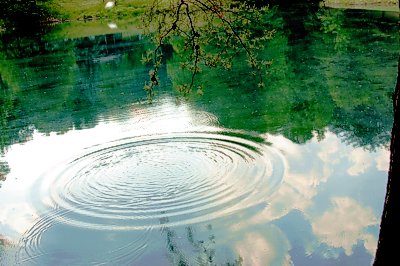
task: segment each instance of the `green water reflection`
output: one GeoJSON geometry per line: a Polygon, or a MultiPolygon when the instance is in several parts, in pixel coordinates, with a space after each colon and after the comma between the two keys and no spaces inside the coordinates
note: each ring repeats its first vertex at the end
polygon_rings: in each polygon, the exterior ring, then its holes
{"type": "MultiPolygon", "coordinates": [[[[204,86],[204,95],[182,96],[173,88],[187,78],[181,71],[179,53],[170,55],[160,71],[160,85],[153,103],[149,104],[143,87],[151,67],[141,64],[142,55],[153,45],[145,37],[125,31],[73,39],[59,38],[53,33],[31,37],[2,33],[0,46],[0,183],[0,262],[51,265],[55,263],[66,265],[90,263],[153,265],[193,265],[288,265],[369,265],[374,255],[385,189],[388,154],[387,148],[392,124],[391,94],[395,84],[399,46],[397,21],[392,21],[382,13],[323,9],[300,16],[284,12],[275,14],[283,23],[276,35],[266,46],[261,55],[273,62],[264,81],[265,86],[260,89],[239,55],[232,70],[212,69],[204,71],[196,77],[204,86]],[[266,149],[277,150],[282,158],[282,176],[271,178],[277,191],[265,191],[265,200],[258,202],[245,202],[249,208],[224,203],[230,214],[213,209],[209,216],[193,217],[181,210],[188,225],[176,220],[168,211],[157,213],[147,229],[128,230],[131,221],[113,220],[99,224],[83,216],[92,209],[73,211],[37,195],[52,196],[51,179],[45,172],[65,174],[58,166],[71,167],[66,161],[98,156],[96,148],[107,151],[109,143],[117,143],[118,151],[127,145],[131,154],[141,154],[147,161],[128,160],[126,164],[146,165],[142,180],[152,179],[152,171],[163,170],[163,157],[174,171],[183,173],[201,164],[202,160],[187,162],[184,155],[174,158],[183,164],[175,167],[171,147],[153,135],[176,141],[178,155],[190,152],[202,156],[211,151],[210,163],[216,162],[231,152],[246,161],[254,162],[266,149]],[[132,137],[139,138],[150,136],[137,147],[129,142],[132,137]],[[176,140],[189,138],[183,146],[176,140]],[[192,134],[185,138],[175,132],[192,134]],[[204,140],[204,146],[196,146],[200,139],[204,140]],[[80,226],[92,223],[98,227],[80,226]],[[144,154],[159,155],[156,159],[144,154]],[[232,152],[238,147],[243,150],[232,152]]],[[[117,172],[130,173],[128,166],[113,166],[127,158],[114,152],[89,170],[98,171],[116,182],[121,198],[129,194],[103,166],[108,165],[117,172]]],[[[106,216],[120,210],[111,197],[98,217],[107,221],[106,216]]],[[[82,190],[71,202],[86,203],[88,192],[82,190]]],[[[177,193],[166,182],[164,193],[177,193]]],[[[198,172],[213,171],[206,168],[192,171],[191,179],[198,172]]],[[[83,179],[81,186],[91,188],[90,182],[83,179]]],[[[230,171],[221,166],[217,176],[230,171]]],[[[261,168],[258,164],[251,173],[256,175],[261,168]]],[[[153,205],[153,195],[145,199],[153,205]]],[[[196,187],[200,190],[207,185],[202,183],[196,187]]],[[[246,187],[237,180],[236,186],[246,187]]],[[[71,189],[73,181],[65,183],[71,189]]]]}
{"type": "MultiPolygon", "coordinates": [[[[318,13],[322,21],[308,20],[302,21],[304,28],[300,30],[298,21],[292,22],[298,27],[285,29],[285,34],[279,35],[270,42],[265,53],[266,58],[271,58],[273,62],[266,80],[266,88],[261,91],[243,69],[222,74],[213,72],[207,73],[204,78],[204,83],[208,82],[210,88],[200,101],[204,103],[204,108],[217,115],[221,124],[225,127],[281,134],[298,143],[303,143],[312,138],[314,131],[322,140],[324,131],[328,128],[337,134],[342,134],[351,145],[373,148],[387,143],[392,124],[391,105],[391,94],[394,88],[397,63],[398,38],[395,33],[395,28],[384,23],[372,23],[365,19],[369,14],[362,15],[356,12],[348,12],[329,10],[318,13]],[[324,25],[324,20],[333,18],[343,20],[332,22],[342,29],[327,33],[315,30],[324,25]],[[328,12],[331,17],[325,19],[328,12]]],[[[295,20],[300,20],[294,16],[295,20]]]]}
{"type": "MultiPolygon", "coordinates": [[[[230,128],[282,134],[292,140],[302,144],[311,138],[314,131],[322,136],[327,127],[338,134],[345,134],[349,142],[357,146],[376,147],[387,143],[391,126],[391,96],[394,82],[398,41],[395,24],[355,11],[322,10],[317,13],[318,19],[303,20],[301,26],[288,15],[286,19],[288,25],[297,24],[296,28],[285,27],[268,45],[262,56],[273,61],[265,82],[266,87],[261,89],[254,83],[247,66],[238,64],[233,71],[214,70],[206,71],[199,78],[206,88],[207,93],[194,102],[217,116],[221,125],[230,128]]],[[[103,36],[91,36],[79,39],[46,41],[39,37],[35,39],[4,35],[0,55],[2,59],[0,82],[2,90],[1,101],[1,150],[16,142],[22,142],[28,139],[33,127],[43,133],[56,132],[65,132],[73,128],[90,127],[96,125],[99,117],[110,116],[121,109],[126,109],[129,103],[144,99],[143,84],[149,70],[139,61],[151,44],[138,36],[126,37],[122,32],[103,36]]],[[[174,56],[166,65],[167,71],[161,74],[164,86],[168,86],[168,78],[174,83],[182,82],[179,56],[174,56]]]]}

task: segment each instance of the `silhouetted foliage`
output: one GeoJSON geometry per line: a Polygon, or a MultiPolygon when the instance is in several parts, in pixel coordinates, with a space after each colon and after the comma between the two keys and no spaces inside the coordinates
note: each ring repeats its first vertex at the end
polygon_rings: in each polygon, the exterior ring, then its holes
{"type": "Polygon", "coordinates": [[[52,12],[49,7],[49,3],[53,0],[2,0],[0,4],[0,27],[2,23],[7,28],[33,28],[37,27],[46,22],[52,17],[52,12]]]}

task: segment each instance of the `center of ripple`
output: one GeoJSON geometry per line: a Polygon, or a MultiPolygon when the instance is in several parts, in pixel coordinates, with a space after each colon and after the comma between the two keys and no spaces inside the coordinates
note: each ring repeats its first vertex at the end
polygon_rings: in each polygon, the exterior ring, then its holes
{"type": "Polygon", "coordinates": [[[169,226],[194,223],[209,220],[236,213],[243,209],[267,202],[269,196],[281,182],[284,170],[283,161],[279,153],[269,146],[239,137],[212,133],[180,133],[178,134],[158,135],[120,140],[101,146],[92,147],[87,152],[63,166],[60,170],[44,176],[41,180],[39,196],[47,206],[64,211],[60,221],[82,227],[109,229],[142,229],[160,226],[167,223],[169,226]]]}

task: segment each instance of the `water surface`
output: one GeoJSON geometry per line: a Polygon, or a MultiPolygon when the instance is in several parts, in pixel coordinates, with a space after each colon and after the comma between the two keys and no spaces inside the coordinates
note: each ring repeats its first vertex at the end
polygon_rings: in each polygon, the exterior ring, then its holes
{"type": "Polygon", "coordinates": [[[285,12],[277,14],[284,23],[273,40],[266,45],[264,56],[273,60],[264,88],[258,88],[245,65],[236,64],[232,71],[209,70],[196,77],[205,85],[204,96],[193,94],[183,98],[173,87],[185,78],[180,74],[178,53],[168,57],[160,72],[160,87],[150,105],[142,86],[148,78],[149,67],[141,63],[141,56],[153,44],[143,36],[117,29],[114,33],[78,38],[57,38],[57,33],[28,37],[3,34],[0,55],[0,125],[1,129],[0,150],[0,265],[325,265],[370,265],[375,253],[386,185],[389,155],[388,146],[392,122],[391,97],[396,78],[398,47],[397,24],[379,12],[325,9],[301,17],[285,12]]]}

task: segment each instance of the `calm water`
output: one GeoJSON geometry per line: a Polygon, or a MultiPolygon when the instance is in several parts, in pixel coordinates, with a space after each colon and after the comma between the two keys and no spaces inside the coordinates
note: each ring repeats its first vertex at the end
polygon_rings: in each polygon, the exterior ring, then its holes
{"type": "Polygon", "coordinates": [[[142,54],[153,45],[145,38],[117,28],[112,34],[73,39],[58,35],[64,25],[41,37],[23,37],[3,33],[0,54],[0,265],[370,265],[375,253],[386,186],[389,156],[388,147],[392,123],[391,96],[395,84],[398,52],[398,24],[387,13],[331,10],[321,10],[310,14],[277,14],[284,25],[262,53],[273,61],[263,88],[258,88],[246,67],[238,63],[231,71],[209,70],[196,77],[205,85],[203,97],[194,93],[184,98],[172,88],[183,79],[179,69],[179,54],[170,55],[160,71],[161,85],[150,105],[142,86],[148,78],[149,68],[140,62],[142,54]]]}

